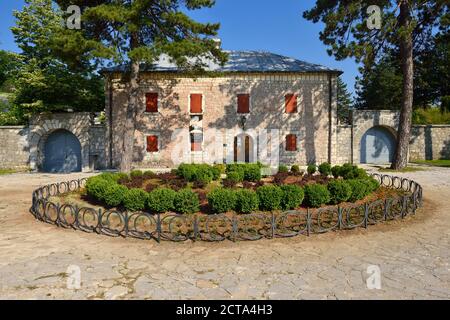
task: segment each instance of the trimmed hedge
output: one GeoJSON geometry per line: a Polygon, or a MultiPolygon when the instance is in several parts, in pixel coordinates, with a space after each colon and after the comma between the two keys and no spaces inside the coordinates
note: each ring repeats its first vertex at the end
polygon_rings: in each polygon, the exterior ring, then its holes
{"type": "Polygon", "coordinates": [[[86,191],[88,195],[93,197],[99,200],[104,200],[104,195],[106,190],[111,184],[115,184],[115,182],[109,178],[104,177],[106,176],[98,175],[100,176],[96,176],[88,178],[86,182],[86,191]]]}
{"type": "Polygon", "coordinates": [[[227,174],[227,179],[234,183],[238,183],[243,181],[244,180],[244,176],[243,172],[239,171],[232,171],[227,174]]]}
{"type": "Polygon", "coordinates": [[[302,188],[296,185],[282,185],[281,188],[283,192],[283,195],[281,203],[281,207],[284,209],[292,209],[296,208],[300,206],[304,198],[304,192],[302,188]]]}
{"type": "Polygon", "coordinates": [[[347,180],[347,182],[350,186],[352,190],[351,198],[350,196],[349,200],[353,202],[357,200],[363,199],[364,197],[370,193],[368,186],[367,180],[359,179],[351,179],[347,180]]]}
{"type": "Polygon", "coordinates": [[[146,207],[148,197],[148,193],[142,189],[138,188],[134,188],[127,190],[124,195],[123,200],[124,207],[129,211],[137,211],[144,210],[146,207]]]}
{"type": "Polygon", "coordinates": [[[284,194],[282,189],[280,187],[272,185],[267,185],[258,187],[256,191],[259,199],[259,206],[261,210],[271,211],[276,210],[281,208],[281,203],[284,194]]]}
{"type": "Polygon", "coordinates": [[[261,180],[261,165],[258,163],[232,163],[226,165],[226,169],[227,177],[230,173],[235,172],[237,172],[242,178],[243,179],[238,182],[245,181],[243,180],[248,181],[256,182],[260,180],[261,180]]]}
{"type": "Polygon", "coordinates": [[[285,165],[279,165],[278,169],[278,173],[288,173],[288,171],[289,171],[287,166],[285,165]]]}
{"type": "Polygon", "coordinates": [[[104,193],[102,197],[105,202],[108,206],[115,207],[119,206],[123,202],[126,192],[127,194],[128,189],[127,187],[115,183],[113,184],[109,184],[104,193]]]}
{"type": "Polygon", "coordinates": [[[147,205],[150,210],[154,212],[163,213],[174,209],[174,199],[176,195],[176,191],[172,190],[172,189],[160,187],[151,191],[148,196],[147,205]]]}
{"type": "Polygon", "coordinates": [[[174,210],[178,213],[182,213],[191,214],[199,211],[200,209],[200,205],[198,195],[191,190],[189,189],[183,189],[179,191],[178,191],[174,198],[174,210]]]}
{"type": "Polygon", "coordinates": [[[309,175],[313,175],[317,170],[317,166],[314,164],[309,164],[307,167],[307,172],[309,175]]]}
{"type": "Polygon", "coordinates": [[[330,194],[326,186],[319,184],[308,184],[310,185],[306,185],[304,190],[305,194],[305,202],[308,206],[313,207],[320,207],[321,205],[329,203],[331,198],[330,199],[330,194]]]}
{"type": "Polygon", "coordinates": [[[321,175],[325,176],[329,176],[331,173],[331,167],[330,163],[326,162],[322,163],[318,166],[318,171],[319,171],[321,175]]]}
{"type": "Polygon", "coordinates": [[[138,178],[143,176],[143,172],[140,170],[132,170],[130,173],[130,177],[133,178],[138,178]]]}
{"type": "Polygon", "coordinates": [[[250,213],[254,211],[258,210],[259,204],[259,199],[257,193],[251,190],[247,189],[241,189],[237,191],[236,192],[236,204],[235,209],[237,212],[244,213],[250,213]]]}
{"type": "Polygon", "coordinates": [[[330,194],[331,199],[330,203],[332,204],[336,204],[347,201],[351,196],[352,194],[352,189],[348,182],[345,180],[333,180],[328,183],[327,188],[330,194]]]}
{"type": "Polygon", "coordinates": [[[200,182],[206,184],[214,180],[218,180],[220,177],[220,169],[216,167],[211,166],[207,164],[192,164],[182,163],[176,170],[176,174],[181,177],[187,181],[192,182],[196,182],[194,181],[200,182]]]}
{"type": "Polygon", "coordinates": [[[214,213],[221,213],[233,210],[236,205],[236,194],[232,189],[218,188],[207,194],[208,204],[214,213]]]}
{"type": "Polygon", "coordinates": [[[333,166],[331,169],[332,174],[335,179],[339,178],[340,175],[341,177],[341,171],[342,167],[339,165],[335,165],[337,166],[333,166]]]}
{"type": "Polygon", "coordinates": [[[300,167],[297,165],[292,165],[290,171],[291,173],[295,174],[299,174],[300,172],[300,167]]]}

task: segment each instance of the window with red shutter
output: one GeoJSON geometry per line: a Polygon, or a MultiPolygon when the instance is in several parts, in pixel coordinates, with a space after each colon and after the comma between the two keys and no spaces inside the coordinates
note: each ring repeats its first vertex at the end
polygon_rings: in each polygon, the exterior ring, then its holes
{"type": "Polygon", "coordinates": [[[285,112],[288,113],[293,113],[297,112],[297,95],[295,94],[289,94],[285,95],[285,112]]]}
{"type": "Polygon", "coordinates": [[[147,136],[147,152],[157,152],[159,151],[158,146],[158,136],[156,135],[149,135],[151,136],[147,136]]]}
{"type": "Polygon", "coordinates": [[[286,151],[297,151],[297,138],[295,134],[288,134],[286,137],[286,151]]]}
{"type": "Polygon", "coordinates": [[[191,94],[190,97],[190,113],[201,113],[203,112],[202,107],[202,94],[191,94]]]}
{"type": "Polygon", "coordinates": [[[249,113],[249,106],[250,98],[249,94],[239,94],[238,96],[237,94],[238,104],[237,113],[249,113]]]}
{"type": "Polygon", "coordinates": [[[158,112],[158,93],[146,93],[146,112],[158,112]]]}

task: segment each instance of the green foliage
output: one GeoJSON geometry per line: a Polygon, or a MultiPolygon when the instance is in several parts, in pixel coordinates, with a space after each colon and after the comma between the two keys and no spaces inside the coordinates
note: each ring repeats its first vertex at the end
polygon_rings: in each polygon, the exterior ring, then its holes
{"type": "Polygon", "coordinates": [[[183,189],[179,191],[178,191],[174,199],[174,210],[178,213],[182,213],[191,214],[199,211],[200,209],[200,205],[198,197],[198,195],[191,190],[189,189],[183,189]]]}
{"type": "Polygon", "coordinates": [[[336,179],[341,176],[341,171],[342,167],[338,165],[336,165],[332,167],[331,170],[333,177],[336,179]]]}
{"type": "Polygon", "coordinates": [[[333,180],[328,183],[327,187],[330,194],[331,199],[330,203],[334,204],[338,204],[346,201],[351,197],[352,193],[352,189],[351,187],[346,180],[333,180]]]}
{"type": "Polygon", "coordinates": [[[251,190],[247,189],[241,189],[237,191],[236,192],[236,204],[235,209],[237,212],[244,213],[250,213],[254,211],[258,210],[259,204],[259,199],[257,193],[251,190]]]}
{"type": "Polygon", "coordinates": [[[443,112],[437,108],[431,108],[427,109],[417,109],[413,111],[413,115],[412,120],[414,124],[424,125],[435,124],[450,124],[450,111],[443,112]]]}
{"type": "Polygon", "coordinates": [[[347,180],[347,182],[350,186],[352,190],[352,192],[351,197],[348,199],[353,202],[362,199],[367,195],[370,193],[369,184],[368,184],[366,179],[349,179],[351,180],[347,180]]]}
{"type": "Polygon", "coordinates": [[[368,187],[369,192],[373,192],[377,190],[380,186],[380,184],[375,178],[371,177],[367,177],[366,179],[368,187]]]}
{"type": "Polygon", "coordinates": [[[0,92],[8,92],[12,91],[10,87],[20,68],[22,62],[21,61],[20,55],[15,53],[3,50],[0,50],[0,92]]]}
{"type": "Polygon", "coordinates": [[[88,178],[86,182],[86,190],[87,194],[99,200],[104,200],[104,197],[106,190],[111,183],[111,180],[105,179],[101,175],[88,178]]]}
{"type": "Polygon", "coordinates": [[[143,176],[143,172],[140,170],[132,170],[130,173],[130,177],[133,178],[138,178],[143,176]]]}
{"type": "Polygon", "coordinates": [[[313,175],[317,170],[317,168],[316,164],[309,164],[307,167],[307,172],[309,175],[313,175]]]}
{"type": "Polygon", "coordinates": [[[164,188],[160,187],[151,191],[148,195],[148,199],[147,204],[148,208],[153,212],[162,213],[167,212],[173,210],[174,206],[174,200],[177,193],[173,190],[168,188],[164,188]]]}
{"type": "Polygon", "coordinates": [[[143,177],[148,179],[149,178],[154,178],[156,175],[153,171],[149,170],[143,172],[143,177]]]}
{"type": "Polygon", "coordinates": [[[276,210],[281,208],[281,202],[283,198],[284,194],[283,190],[280,187],[272,185],[263,185],[265,186],[258,187],[256,191],[258,196],[260,209],[262,210],[269,211],[276,210]]]}
{"type": "Polygon", "coordinates": [[[341,77],[337,77],[337,115],[340,122],[346,124],[350,124],[351,122],[350,115],[350,111],[353,101],[350,93],[347,88],[347,86],[341,77]]]}
{"type": "Polygon", "coordinates": [[[218,171],[219,169],[220,174],[225,174],[226,170],[226,165],[224,164],[214,164],[213,167],[217,169],[218,171]]]}
{"type": "Polygon", "coordinates": [[[309,184],[307,185],[306,185],[304,190],[305,196],[305,203],[310,207],[320,207],[321,205],[329,203],[331,199],[330,194],[326,186],[319,184],[309,184]]]}
{"type": "Polygon", "coordinates": [[[183,178],[187,181],[196,181],[201,183],[206,184],[214,180],[218,180],[220,177],[220,173],[219,168],[214,167],[207,164],[188,164],[184,163],[179,165],[176,172],[177,175],[183,178]]]}
{"type": "Polygon", "coordinates": [[[331,173],[331,165],[327,162],[323,162],[325,163],[321,163],[318,167],[319,172],[324,176],[329,176],[331,173]]]}
{"type": "Polygon", "coordinates": [[[243,173],[244,172],[238,171],[233,171],[227,174],[227,180],[232,181],[230,182],[237,183],[242,182],[244,178],[243,173]]]}
{"type": "Polygon", "coordinates": [[[340,176],[347,180],[347,179],[366,178],[367,174],[365,170],[349,163],[345,163],[340,169],[340,176]]]}
{"type": "Polygon", "coordinates": [[[290,170],[291,172],[291,173],[295,174],[299,174],[300,172],[300,168],[299,166],[294,164],[295,165],[292,165],[290,170]]]}
{"type": "Polygon", "coordinates": [[[283,197],[281,202],[281,206],[282,208],[287,210],[296,208],[300,206],[304,198],[304,192],[302,188],[296,185],[282,185],[281,188],[283,192],[283,197]]]}
{"type": "Polygon", "coordinates": [[[239,181],[253,181],[255,182],[261,180],[261,165],[257,163],[233,163],[231,164],[227,164],[226,169],[227,177],[229,177],[230,173],[235,172],[232,176],[234,181],[239,175],[239,181]]]}
{"type": "Polygon", "coordinates": [[[127,191],[124,195],[123,200],[123,204],[127,211],[137,211],[144,210],[146,206],[148,197],[148,193],[142,189],[138,188],[134,188],[127,190],[127,191]]]}
{"type": "Polygon", "coordinates": [[[285,165],[279,165],[278,169],[278,173],[288,173],[289,171],[288,167],[285,165]]]}
{"type": "Polygon", "coordinates": [[[115,207],[120,205],[123,201],[126,193],[127,193],[128,189],[127,187],[114,183],[110,184],[108,184],[108,186],[105,191],[104,195],[102,197],[105,202],[108,206],[115,207]]]}
{"type": "Polygon", "coordinates": [[[214,213],[221,213],[233,210],[236,205],[236,193],[230,189],[220,188],[215,189],[207,195],[208,203],[210,207],[214,213]]]}

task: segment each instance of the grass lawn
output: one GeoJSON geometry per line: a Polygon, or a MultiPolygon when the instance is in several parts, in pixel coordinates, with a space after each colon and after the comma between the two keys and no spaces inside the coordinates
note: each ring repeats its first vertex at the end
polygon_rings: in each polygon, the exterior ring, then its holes
{"type": "Polygon", "coordinates": [[[379,171],[382,172],[410,172],[423,171],[426,169],[415,167],[406,167],[400,170],[396,170],[389,168],[380,168],[379,171]]]}
{"type": "Polygon", "coordinates": [[[17,172],[16,170],[12,169],[0,169],[0,175],[12,174],[13,173],[17,172]]]}
{"type": "Polygon", "coordinates": [[[448,159],[445,160],[443,159],[439,160],[416,160],[411,162],[417,164],[422,164],[426,165],[442,167],[450,167],[450,160],[448,159]]]}

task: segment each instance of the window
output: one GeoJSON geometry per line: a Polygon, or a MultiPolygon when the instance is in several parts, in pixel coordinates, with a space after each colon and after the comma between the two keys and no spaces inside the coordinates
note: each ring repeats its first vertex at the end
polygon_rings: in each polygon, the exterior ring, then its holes
{"type": "Polygon", "coordinates": [[[146,93],[146,112],[158,112],[158,93],[146,93]]]}
{"type": "Polygon", "coordinates": [[[294,134],[290,134],[286,135],[286,151],[297,151],[297,136],[294,134]]]}
{"type": "Polygon", "coordinates": [[[250,98],[249,94],[239,94],[237,95],[238,103],[237,113],[249,113],[249,106],[250,98]]]}
{"type": "Polygon", "coordinates": [[[203,112],[202,108],[203,100],[202,94],[190,94],[190,113],[201,113],[203,112]]]}
{"type": "Polygon", "coordinates": [[[296,113],[297,111],[297,95],[295,94],[289,94],[285,95],[285,112],[288,113],[296,113]]]}
{"type": "Polygon", "coordinates": [[[202,151],[202,143],[203,137],[202,133],[198,132],[196,132],[190,134],[191,146],[191,151],[202,151]]]}
{"type": "Polygon", "coordinates": [[[147,152],[157,152],[159,151],[158,140],[158,136],[156,135],[151,135],[147,136],[147,146],[146,148],[147,152]]]}

